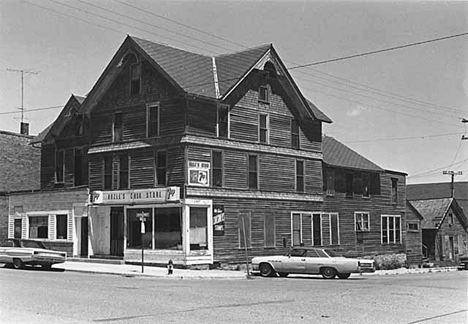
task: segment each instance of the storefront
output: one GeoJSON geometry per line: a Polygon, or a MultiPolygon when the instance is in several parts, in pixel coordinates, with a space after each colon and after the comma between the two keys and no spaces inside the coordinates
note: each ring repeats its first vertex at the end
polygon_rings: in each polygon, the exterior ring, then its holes
{"type": "Polygon", "coordinates": [[[168,187],[166,188],[156,188],[112,191],[93,191],[90,209],[90,255],[99,256],[110,256],[121,257],[128,261],[141,261],[141,252],[143,248],[145,255],[145,262],[162,263],[167,263],[169,259],[178,264],[213,264],[213,256],[212,201],[201,199],[180,199],[180,187],[168,187]]]}

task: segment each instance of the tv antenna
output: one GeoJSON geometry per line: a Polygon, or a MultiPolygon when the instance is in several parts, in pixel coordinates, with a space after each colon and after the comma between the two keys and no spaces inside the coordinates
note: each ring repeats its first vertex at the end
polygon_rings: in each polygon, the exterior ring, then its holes
{"type": "Polygon", "coordinates": [[[8,67],[7,71],[18,73],[21,73],[21,105],[20,109],[21,115],[21,125],[23,124],[24,118],[24,74],[38,74],[41,72],[37,71],[26,70],[20,69],[9,69],[8,67]]]}

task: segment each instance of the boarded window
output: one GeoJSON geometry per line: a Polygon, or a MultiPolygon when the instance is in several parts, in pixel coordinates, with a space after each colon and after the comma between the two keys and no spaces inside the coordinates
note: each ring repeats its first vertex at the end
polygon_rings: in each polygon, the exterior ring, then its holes
{"type": "Polygon", "coordinates": [[[292,119],[291,122],[291,146],[294,148],[299,148],[300,145],[299,140],[299,125],[297,121],[298,120],[292,119]]]}
{"type": "Polygon", "coordinates": [[[217,136],[219,137],[226,138],[228,137],[229,117],[229,106],[225,105],[219,105],[217,109],[217,136]]]}
{"type": "Polygon", "coordinates": [[[56,215],[56,239],[62,239],[66,240],[67,238],[68,220],[68,216],[66,215],[56,215]]]}
{"type": "Polygon", "coordinates": [[[108,155],[103,158],[103,189],[106,190],[111,190],[112,188],[112,156],[108,155]]]}
{"type": "Polygon", "coordinates": [[[267,247],[275,247],[275,215],[271,213],[264,215],[264,246],[267,247]]]}
{"type": "Polygon", "coordinates": [[[296,160],[296,191],[299,192],[303,192],[305,191],[304,184],[304,161],[296,160]]]}
{"type": "Polygon", "coordinates": [[[248,158],[248,187],[251,189],[258,189],[258,173],[257,160],[257,156],[255,155],[249,155],[248,158]]]}
{"type": "Polygon", "coordinates": [[[150,137],[154,137],[159,136],[159,115],[160,113],[159,104],[152,104],[147,107],[147,136],[150,137]]]}
{"type": "Polygon", "coordinates": [[[213,186],[218,187],[222,187],[223,185],[223,161],[222,152],[220,151],[213,151],[212,154],[212,176],[213,186]]]}
{"type": "Polygon", "coordinates": [[[58,183],[63,183],[64,181],[64,173],[65,169],[64,165],[65,157],[65,151],[63,150],[58,150],[56,151],[55,164],[55,182],[58,183]]]}
{"type": "Polygon", "coordinates": [[[259,142],[262,143],[268,143],[268,115],[266,114],[260,114],[259,117],[259,142]]]}
{"type": "Polygon", "coordinates": [[[114,114],[113,127],[113,142],[121,142],[123,138],[123,114],[121,113],[116,113],[114,114]]]}
{"type": "Polygon", "coordinates": [[[167,179],[166,180],[167,174],[167,155],[165,151],[157,151],[155,154],[155,158],[156,180],[156,185],[166,185],[167,179]]]}
{"type": "Polygon", "coordinates": [[[140,93],[141,84],[141,65],[139,64],[132,64],[130,68],[131,72],[130,91],[130,95],[135,95],[140,93]]]}
{"type": "Polygon", "coordinates": [[[30,216],[29,219],[29,238],[34,239],[42,239],[40,238],[47,239],[48,237],[48,216],[30,216]]]}
{"type": "Polygon", "coordinates": [[[251,214],[249,213],[239,213],[238,216],[238,228],[239,246],[240,248],[251,247],[251,214]]]}
{"type": "Polygon", "coordinates": [[[119,189],[128,189],[129,187],[129,158],[127,154],[123,154],[119,156],[119,177],[118,181],[119,185],[119,189]]]}

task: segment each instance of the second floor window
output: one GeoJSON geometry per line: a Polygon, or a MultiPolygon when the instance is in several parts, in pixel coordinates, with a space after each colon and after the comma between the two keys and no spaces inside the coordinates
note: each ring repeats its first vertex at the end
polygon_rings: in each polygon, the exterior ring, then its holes
{"type": "Polygon", "coordinates": [[[213,151],[212,154],[212,181],[213,181],[212,185],[215,187],[222,187],[223,185],[223,161],[222,152],[220,151],[213,151]]]}
{"type": "Polygon", "coordinates": [[[111,190],[112,188],[112,156],[108,155],[110,156],[105,156],[103,160],[103,189],[106,190],[111,190]]]}
{"type": "Polygon", "coordinates": [[[131,95],[136,95],[140,93],[141,89],[141,65],[139,64],[132,64],[130,70],[131,68],[131,71],[130,92],[131,95]]]}
{"type": "Polygon", "coordinates": [[[120,112],[114,114],[113,127],[113,142],[120,142],[122,141],[123,133],[123,114],[120,112]]]}
{"type": "Polygon", "coordinates": [[[160,111],[159,104],[152,104],[147,106],[147,137],[154,137],[159,136],[160,122],[160,111]]]}
{"type": "Polygon", "coordinates": [[[291,146],[294,148],[299,148],[300,145],[299,140],[299,126],[298,122],[294,119],[292,119],[291,122],[291,146]]]}
{"type": "Polygon", "coordinates": [[[219,137],[226,138],[228,137],[229,117],[229,106],[227,105],[219,105],[217,108],[217,136],[219,137]]]}
{"type": "Polygon", "coordinates": [[[74,154],[74,185],[76,186],[83,185],[87,183],[86,174],[87,176],[87,163],[85,155],[83,149],[75,149],[74,154]]]}
{"type": "Polygon", "coordinates": [[[155,185],[158,186],[165,186],[166,184],[167,160],[167,156],[166,151],[157,151],[155,154],[155,185]]]}
{"type": "Polygon", "coordinates": [[[303,192],[305,191],[304,184],[304,161],[296,160],[296,191],[299,192],[303,192]]]}
{"type": "Polygon", "coordinates": [[[268,88],[264,86],[260,86],[259,89],[259,96],[258,100],[261,102],[265,103],[269,103],[268,88]]]}
{"type": "Polygon", "coordinates": [[[370,216],[368,212],[355,212],[355,231],[368,231],[370,230],[370,226],[369,221],[370,216]]]}
{"type": "Polygon", "coordinates": [[[268,143],[269,139],[268,128],[269,130],[268,115],[266,114],[259,114],[259,142],[262,143],[268,143]]]}
{"type": "Polygon", "coordinates": [[[398,199],[398,179],[394,178],[391,178],[392,187],[391,196],[391,202],[393,203],[397,203],[398,199]]]}
{"type": "Polygon", "coordinates": [[[362,176],[362,196],[365,197],[369,197],[370,193],[370,175],[366,173],[365,172],[362,176]]]}
{"type": "Polygon", "coordinates": [[[58,183],[63,183],[64,181],[64,173],[65,169],[64,165],[65,161],[65,151],[63,150],[58,150],[56,151],[55,164],[55,182],[58,183]]]}
{"type": "Polygon", "coordinates": [[[255,155],[249,155],[248,158],[248,185],[249,189],[258,189],[258,173],[257,156],[255,155]]]}
{"type": "Polygon", "coordinates": [[[129,158],[127,154],[123,154],[119,156],[119,174],[118,185],[119,189],[128,189],[129,187],[129,158]]]}

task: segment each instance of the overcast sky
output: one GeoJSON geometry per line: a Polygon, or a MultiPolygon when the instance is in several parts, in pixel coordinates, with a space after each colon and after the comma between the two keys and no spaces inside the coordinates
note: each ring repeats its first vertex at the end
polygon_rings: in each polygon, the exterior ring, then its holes
{"type": "MultiPolygon", "coordinates": [[[[398,2],[316,1],[201,1],[81,0],[58,1],[52,0],[0,0],[0,130],[19,132],[21,97],[21,74],[7,69],[35,72],[24,74],[24,105],[26,122],[30,123],[30,133],[37,134],[52,123],[71,94],[86,95],[128,34],[209,56],[272,43],[287,67],[319,62],[468,32],[468,2],[425,2],[403,1],[398,2]]],[[[468,137],[468,123],[462,123],[462,118],[468,118],[468,34],[447,39],[380,53],[289,70],[303,94],[333,120],[332,125],[324,124],[324,131],[384,168],[408,173],[408,183],[436,182],[450,181],[450,177],[441,173],[446,170],[463,171],[464,175],[454,178],[459,181],[468,179],[468,140],[461,141],[462,134],[468,137]]]]}

